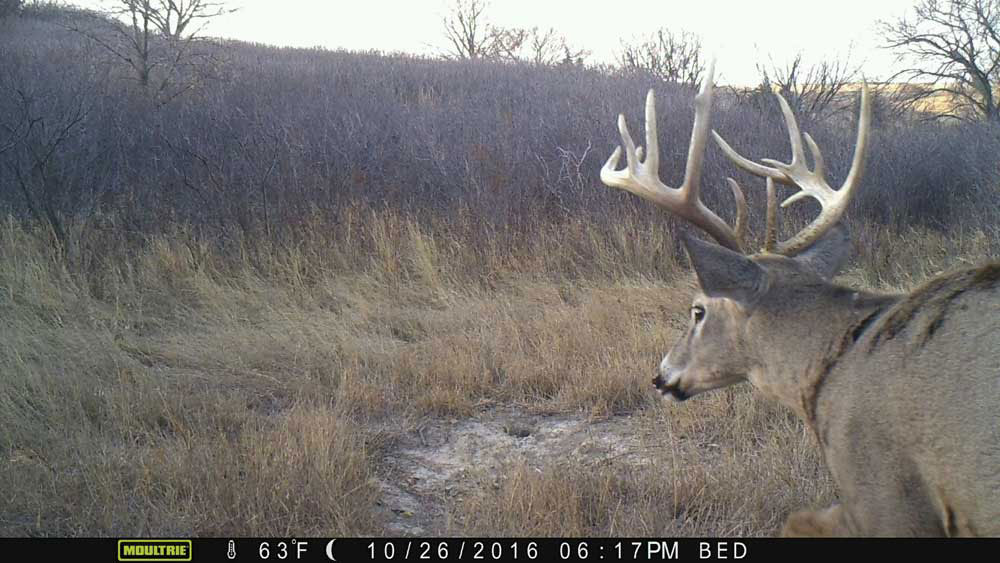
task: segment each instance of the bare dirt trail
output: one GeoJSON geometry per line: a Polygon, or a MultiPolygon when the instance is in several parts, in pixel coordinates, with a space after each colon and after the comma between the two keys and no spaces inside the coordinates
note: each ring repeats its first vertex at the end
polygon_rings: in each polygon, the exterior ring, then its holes
{"type": "Polygon", "coordinates": [[[682,453],[697,447],[704,454],[703,445],[689,443],[682,439],[670,445],[650,421],[657,413],[641,413],[596,419],[580,414],[534,414],[511,407],[488,407],[469,419],[429,419],[404,436],[383,458],[379,478],[382,495],[379,507],[387,534],[414,536],[440,535],[455,532],[448,529],[447,504],[484,487],[496,486],[509,467],[520,464],[539,469],[558,463],[583,465],[612,460],[636,466],[652,463],[668,446],[682,453]]]}

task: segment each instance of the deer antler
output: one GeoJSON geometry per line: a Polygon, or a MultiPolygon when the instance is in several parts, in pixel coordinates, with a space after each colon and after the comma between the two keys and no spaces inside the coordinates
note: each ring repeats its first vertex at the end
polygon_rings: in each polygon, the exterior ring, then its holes
{"type": "Polygon", "coordinates": [[[729,181],[737,207],[736,227],[731,227],[700,201],[700,177],[709,130],[709,122],[713,92],[714,61],[710,66],[700,91],[695,98],[695,116],[684,180],[680,188],[672,188],[660,181],[658,167],[659,156],[655,102],[652,88],[647,94],[645,110],[646,132],[646,152],[641,146],[637,148],[629,132],[623,115],[619,115],[618,126],[625,149],[627,163],[624,169],[616,170],[622,151],[621,146],[617,147],[602,169],[600,175],[602,182],[611,187],[619,188],[641,197],[683,218],[707,232],[720,244],[732,250],[742,253],[743,239],[747,222],[746,202],[742,191],[734,179],[729,181]]]}
{"type": "MultiPolygon", "coordinates": [[[[801,134],[791,109],[783,97],[777,94],[788,130],[793,159],[787,164],[771,159],[762,159],[762,163],[772,166],[763,166],[741,156],[716,132],[711,132],[719,146],[733,162],[751,174],[767,178],[769,192],[773,190],[772,181],[797,186],[800,190],[780,204],[785,207],[806,197],[812,197],[820,203],[822,209],[819,216],[792,238],[775,245],[773,233],[776,229],[776,214],[772,211],[773,205],[769,202],[766,251],[789,255],[794,255],[809,247],[840,220],[859,185],[863,171],[870,124],[870,102],[867,84],[862,87],[861,103],[857,139],[852,164],[848,175],[840,189],[834,190],[824,178],[824,160],[819,148],[808,133],[801,134]],[[815,162],[815,169],[810,171],[807,166],[802,143],[803,137],[815,162]]],[[[774,196],[769,193],[769,200],[774,196]]]]}

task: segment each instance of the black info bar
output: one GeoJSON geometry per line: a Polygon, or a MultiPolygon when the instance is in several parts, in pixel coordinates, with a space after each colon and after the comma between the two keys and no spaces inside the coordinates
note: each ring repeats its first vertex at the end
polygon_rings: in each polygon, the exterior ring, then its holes
{"type": "Polygon", "coordinates": [[[961,560],[1000,552],[1000,539],[965,540],[911,539],[790,539],[752,538],[728,539],[706,538],[309,538],[64,538],[0,539],[5,555],[45,560],[150,561],[324,562],[393,561],[487,561],[519,562],[578,561],[612,562],[621,561],[761,561],[792,557],[814,558],[821,553],[825,557],[854,557],[890,554],[896,557],[944,558],[961,560]]]}

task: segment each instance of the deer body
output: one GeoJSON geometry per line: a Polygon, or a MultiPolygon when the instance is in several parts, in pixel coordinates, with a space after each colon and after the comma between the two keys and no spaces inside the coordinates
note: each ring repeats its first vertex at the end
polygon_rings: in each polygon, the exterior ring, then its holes
{"type": "MultiPolygon", "coordinates": [[[[1000,263],[936,278],[880,314],[856,341],[847,343],[826,374],[819,374],[814,387],[815,407],[806,419],[819,440],[828,466],[840,490],[842,506],[822,532],[833,535],[1000,536],[1000,310],[1000,263]]],[[[809,513],[799,513],[799,522],[815,521],[809,513]]],[[[796,533],[794,517],[785,532],[796,533]]]]}
{"type": "Polygon", "coordinates": [[[603,182],[647,199],[703,229],[719,244],[683,237],[700,289],[693,299],[689,328],[661,362],[653,384],[665,398],[681,401],[699,393],[745,381],[795,411],[815,434],[842,501],[824,510],[796,512],[787,519],[783,533],[790,536],[965,536],[1000,535],[1000,262],[937,277],[909,294],[883,295],[843,287],[831,282],[850,254],[850,239],[840,221],[862,176],[870,116],[867,89],[863,89],[857,143],[850,172],[839,190],[828,185],[823,175],[824,161],[813,139],[800,133],[787,103],[779,97],[794,156],[789,164],[767,159],[761,165],[743,158],[715,133],[720,148],[742,169],[767,179],[768,207],[764,252],[750,256],[743,253],[746,205],[740,185],[730,180],[738,213],[732,228],[699,201],[700,168],[708,136],[712,88],[712,67],[695,102],[696,114],[684,183],[676,190],[659,181],[655,107],[651,91],[646,104],[646,151],[635,145],[622,118],[618,119],[627,161],[626,169],[616,170],[622,150],[616,150],[600,173],[603,182]],[[809,196],[821,203],[821,214],[793,238],[777,243],[775,181],[800,189],[783,206],[809,196]],[[807,167],[804,146],[812,153],[814,169],[807,167]]]}

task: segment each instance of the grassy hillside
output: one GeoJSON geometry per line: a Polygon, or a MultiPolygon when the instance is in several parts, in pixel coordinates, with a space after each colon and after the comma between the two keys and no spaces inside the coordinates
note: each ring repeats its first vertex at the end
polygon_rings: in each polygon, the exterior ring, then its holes
{"type": "MultiPolygon", "coordinates": [[[[649,393],[649,374],[685,324],[691,282],[669,218],[599,184],[598,169],[618,141],[613,117],[624,110],[636,132],[644,91],[654,85],[660,98],[662,175],[669,184],[682,176],[692,115],[689,90],[591,69],[460,63],[390,56],[228,44],[218,77],[165,104],[154,104],[96,47],[60,26],[57,18],[3,22],[0,38],[0,135],[24,135],[0,156],[0,525],[1,535],[333,535],[398,533],[397,521],[416,520],[425,533],[512,535],[771,535],[791,508],[829,502],[834,494],[811,436],[785,411],[741,387],[668,408],[649,393]],[[640,436],[638,458],[579,448],[497,466],[464,467],[447,486],[427,493],[397,461],[411,442],[435,448],[426,430],[499,415],[616,424],[622,440],[640,436]],[[396,507],[386,487],[420,491],[416,509],[396,507]]],[[[937,271],[999,255],[998,131],[990,126],[895,123],[877,129],[863,195],[850,212],[858,253],[846,281],[870,287],[908,287],[937,271]]],[[[776,112],[740,107],[722,93],[714,126],[748,156],[787,158],[787,136],[776,112]]],[[[824,150],[835,182],[845,173],[854,145],[850,124],[806,124],[824,150]]],[[[709,204],[729,216],[723,178],[735,171],[710,147],[704,178],[709,204]]],[[[515,450],[542,436],[503,422],[515,450]]],[[[759,234],[761,191],[744,177],[759,234]]],[[[805,205],[788,220],[788,230],[811,215],[805,205]]]]}

